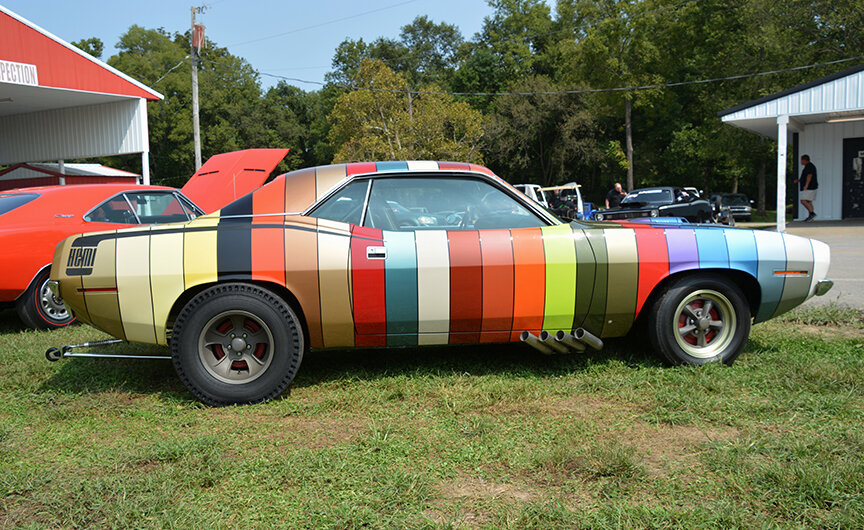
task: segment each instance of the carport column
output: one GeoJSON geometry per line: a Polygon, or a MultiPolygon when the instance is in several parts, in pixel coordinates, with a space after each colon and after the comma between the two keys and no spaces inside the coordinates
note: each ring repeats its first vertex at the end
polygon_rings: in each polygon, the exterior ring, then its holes
{"type": "Polygon", "coordinates": [[[142,168],[142,185],[150,185],[149,152],[141,152],[142,168]]]}
{"type": "Polygon", "coordinates": [[[789,120],[789,115],[782,115],[777,118],[778,131],[777,168],[777,196],[776,203],[777,207],[776,220],[776,230],[779,232],[785,232],[786,224],[786,177],[787,155],[787,131],[789,120]]]}
{"type": "Polygon", "coordinates": [[[58,172],[59,172],[61,176],[60,176],[58,181],[59,185],[64,185],[66,184],[65,177],[65,161],[63,160],[59,160],[58,163],[58,172]]]}

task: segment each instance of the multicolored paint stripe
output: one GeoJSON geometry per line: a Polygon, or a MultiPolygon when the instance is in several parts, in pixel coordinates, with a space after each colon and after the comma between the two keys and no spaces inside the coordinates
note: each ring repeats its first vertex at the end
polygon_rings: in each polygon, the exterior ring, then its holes
{"type": "Polygon", "coordinates": [[[625,335],[653,295],[662,294],[663,282],[671,276],[698,270],[733,271],[759,286],[754,321],[762,321],[787,311],[813,294],[816,278],[825,274],[811,240],[778,233],[704,226],[632,223],[562,224],[536,228],[481,230],[429,230],[386,231],[297,215],[352,175],[391,171],[489,171],[475,165],[438,162],[384,162],[371,164],[348,164],[302,170],[283,176],[215,213],[183,225],[166,225],[87,235],[61,243],[97,249],[92,275],[72,275],[62,281],[63,295],[82,319],[118,337],[131,341],[167,344],[170,316],[184,292],[223,281],[252,281],[268,285],[288,299],[302,315],[312,348],[365,347],[516,341],[522,331],[570,332],[579,327],[604,338],[625,335]]]}
{"type": "Polygon", "coordinates": [[[179,228],[161,226],[101,238],[94,269],[111,273],[79,277],[86,320],[127,341],[166,343],[166,321],[176,300],[188,289],[225,280],[253,281],[276,285],[294,296],[305,319],[312,347],[366,347],[515,341],[521,331],[569,331],[581,327],[603,338],[625,335],[657,286],[671,274],[703,269],[736,270],[752,276],[762,286],[756,321],[776,316],[802,302],[812,293],[814,253],[809,240],[788,235],[732,229],[603,224],[597,228],[581,228],[577,224],[524,229],[467,231],[426,230],[393,232],[297,216],[275,225],[256,218],[232,217],[255,205],[253,200],[222,211],[224,218],[203,218],[179,228]],[[116,285],[102,285],[97,278],[113,277],[116,270],[116,285]]]}

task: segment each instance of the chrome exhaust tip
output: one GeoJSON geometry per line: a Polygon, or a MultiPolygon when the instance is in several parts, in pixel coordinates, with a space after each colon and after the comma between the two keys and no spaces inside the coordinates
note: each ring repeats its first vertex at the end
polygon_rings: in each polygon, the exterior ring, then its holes
{"type": "Polygon", "coordinates": [[[596,350],[601,350],[603,347],[603,341],[589,332],[584,329],[580,327],[576,329],[574,333],[574,337],[579,341],[596,350]]]}
{"type": "Polygon", "coordinates": [[[544,343],[539,340],[537,336],[534,335],[526,330],[520,334],[520,340],[545,355],[553,355],[557,352],[551,348],[544,343]]]}
{"type": "Polygon", "coordinates": [[[556,352],[562,354],[566,354],[571,352],[570,348],[563,344],[557,341],[553,335],[548,332],[544,330],[540,332],[539,339],[540,341],[556,352]]]}
{"type": "Polygon", "coordinates": [[[571,334],[565,332],[562,330],[560,330],[556,333],[555,338],[559,343],[563,344],[575,352],[583,352],[586,348],[585,344],[579,341],[576,337],[571,334]]]}

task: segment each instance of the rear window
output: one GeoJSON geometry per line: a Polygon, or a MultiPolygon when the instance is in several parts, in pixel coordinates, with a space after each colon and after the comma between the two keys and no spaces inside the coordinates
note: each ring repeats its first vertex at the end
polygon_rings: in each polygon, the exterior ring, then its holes
{"type": "Polygon", "coordinates": [[[39,197],[39,194],[33,193],[17,193],[15,194],[0,194],[0,215],[7,213],[39,197]]]}

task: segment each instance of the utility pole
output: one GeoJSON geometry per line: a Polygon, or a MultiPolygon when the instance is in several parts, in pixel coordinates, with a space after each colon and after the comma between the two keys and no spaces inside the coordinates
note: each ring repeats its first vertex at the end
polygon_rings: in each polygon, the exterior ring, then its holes
{"type": "Polygon", "coordinates": [[[195,158],[195,167],[196,171],[201,168],[202,162],[200,133],[199,114],[198,77],[198,51],[203,43],[204,38],[203,33],[203,25],[199,30],[196,25],[196,14],[203,14],[208,5],[197,7],[191,7],[191,49],[192,79],[192,102],[193,124],[193,135],[195,158]],[[195,37],[200,35],[200,41],[195,37]]]}

